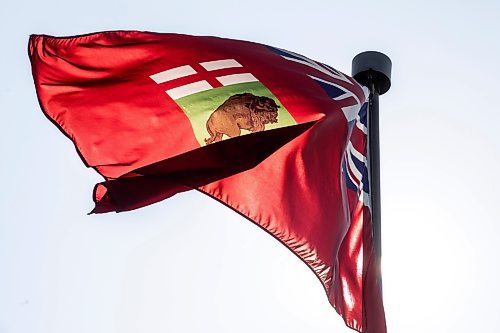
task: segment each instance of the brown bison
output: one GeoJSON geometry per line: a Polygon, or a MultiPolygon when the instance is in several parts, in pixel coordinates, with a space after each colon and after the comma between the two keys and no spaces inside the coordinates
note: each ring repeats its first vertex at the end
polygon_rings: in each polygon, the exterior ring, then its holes
{"type": "Polygon", "coordinates": [[[222,136],[235,137],[240,136],[242,129],[248,130],[252,132],[259,132],[264,130],[266,124],[278,122],[278,113],[277,111],[279,107],[273,99],[263,96],[256,96],[250,93],[243,93],[234,95],[230,97],[212,113],[207,121],[206,126],[207,130],[210,135],[210,138],[205,139],[206,144],[210,144],[214,142],[218,142],[222,140],[222,136]]]}

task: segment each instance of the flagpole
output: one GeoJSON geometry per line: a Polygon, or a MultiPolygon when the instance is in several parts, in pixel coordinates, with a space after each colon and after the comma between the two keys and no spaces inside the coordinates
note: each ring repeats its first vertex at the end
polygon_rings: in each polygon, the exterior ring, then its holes
{"type": "Polygon", "coordinates": [[[377,262],[377,272],[381,277],[381,208],[380,185],[380,157],[379,134],[379,96],[387,92],[391,85],[391,75],[392,63],[389,57],[382,53],[374,51],[367,51],[359,54],[354,57],[352,63],[352,76],[361,84],[368,87],[370,91],[368,110],[368,145],[369,177],[372,221],[373,227],[374,246],[377,262]]]}

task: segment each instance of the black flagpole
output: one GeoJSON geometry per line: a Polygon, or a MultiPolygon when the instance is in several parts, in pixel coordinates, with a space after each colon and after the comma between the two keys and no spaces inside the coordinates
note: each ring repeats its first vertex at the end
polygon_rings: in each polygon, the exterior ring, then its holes
{"type": "Polygon", "coordinates": [[[374,51],[368,51],[359,54],[354,57],[352,63],[352,76],[362,85],[367,86],[370,90],[368,109],[368,146],[369,178],[374,244],[377,263],[377,271],[380,277],[381,269],[381,211],[380,188],[380,159],[379,136],[379,96],[387,92],[391,85],[391,73],[392,63],[389,57],[382,53],[374,51]]]}

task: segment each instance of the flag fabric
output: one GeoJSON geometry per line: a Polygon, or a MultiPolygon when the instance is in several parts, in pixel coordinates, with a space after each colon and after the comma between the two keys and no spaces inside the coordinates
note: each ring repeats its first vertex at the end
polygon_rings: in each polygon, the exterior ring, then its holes
{"type": "Polygon", "coordinates": [[[105,180],[94,189],[95,213],[136,209],[162,200],[182,191],[197,189],[236,211],[272,235],[306,263],[321,281],[329,300],[348,326],[360,332],[377,333],[386,331],[380,281],[376,268],[370,210],[369,176],[367,166],[367,90],[350,77],[331,67],[293,52],[256,43],[219,38],[132,31],[114,31],[71,37],[31,36],[28,48],[37,95],[43,112],[72,141],[85,164],[95,169],[105,180]]]}

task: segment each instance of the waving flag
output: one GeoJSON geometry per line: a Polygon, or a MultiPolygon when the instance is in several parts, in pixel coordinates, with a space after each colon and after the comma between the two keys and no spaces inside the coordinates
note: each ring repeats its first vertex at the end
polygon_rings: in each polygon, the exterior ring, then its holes
{"type": "Polygon", "coordinates": [[[370,194],[367,174],[366,119],[366,90],[351,78],[331,67],[286,50],[248,42],[217,38],[130,31],[117,31],[65,38],[36,35],[30,37],[29,50],[36,90],[43,111],[74,143],[85,164],[95,169],[105,180],[94,189],[95,213],[136,209],[162,200],[182,191],[197,189],[240,213],[275,237],[307,264],[322,282],[330,302],[343,317],[347,325],[361,332],[386,332],[379,277],[375,269],[369,199],[370,194]]]}

